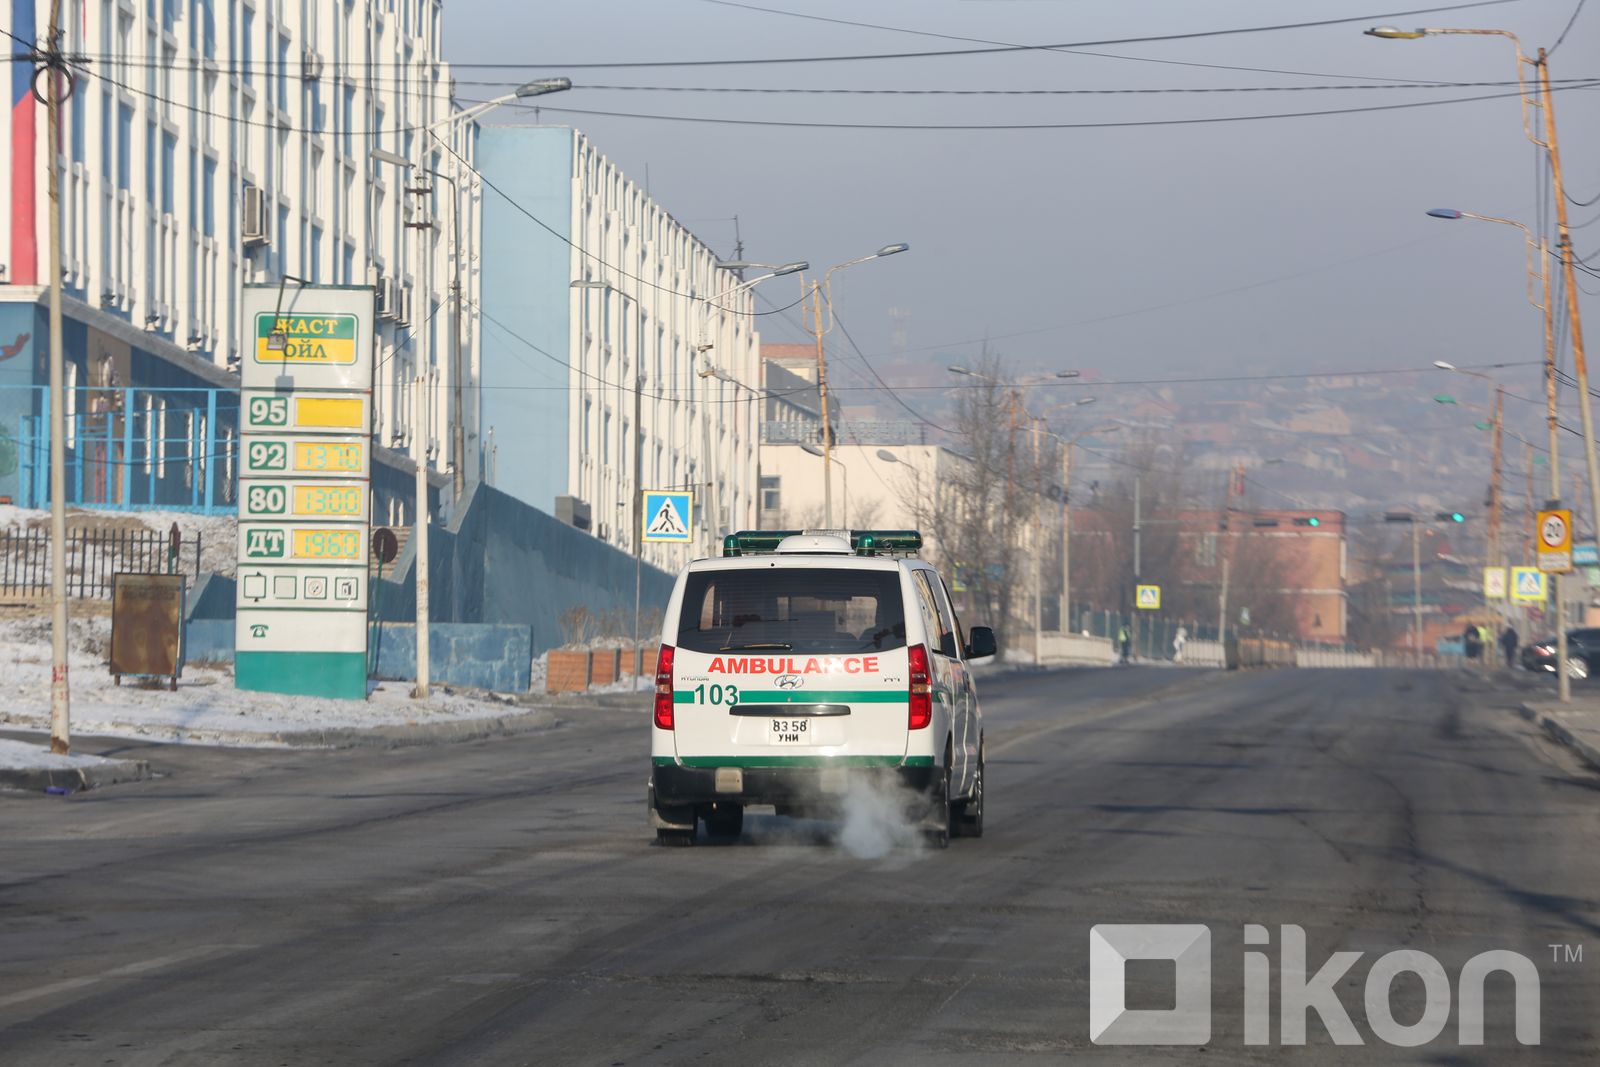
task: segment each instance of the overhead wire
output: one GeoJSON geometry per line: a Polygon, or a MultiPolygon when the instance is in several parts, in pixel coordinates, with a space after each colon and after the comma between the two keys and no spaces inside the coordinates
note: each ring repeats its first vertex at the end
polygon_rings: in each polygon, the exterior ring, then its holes
{"type": "MultiPolygon", "coordinates": [[[[1227,28],[1174,34],[1157,34],[1094,40],[1031,45],[996,44],[977,48],[801,56],[580,62],[567,60],[523,61],[512,63],[486,62],[450,63],[450,69],[553,70],[671,68],[707,68],[905,60],[992,55],[1037,51],[1051,51],[1099,46],[1195,40],[1329,26],[1450,11],[1459,11],[1508,4],[1517,0],[1477,0],[1470,2],[1333,19],[1227,28]]],[[[364,60],[358,65],[374,68],[415,66],[414,60],[364,60]]]]}
{"type": "MultiPolygon", "coordinates": [[[[1310,77],[1333,77],[1363,80],[1383,80],[1374,76],[1319,73],[1158,58],[1092,51],[1081,47],[1055,46],[1042,46],[1041,50],[1076,55],[1130,62],[1310,77]]],[[[1024,47],[1011,42],[1007,42],[921,30],[905,27],[882,25],[761,7],[740,3],[728,3],[723,6],[738,7],[765,13],[904,34],[979,44],[1024,47]]],[[[1372,18],[1398,17],[1392,14],[1372,18]]]]}
{"type": "MultiPolygon", "coordinates": [[[[446,140],[436,139],[441,148],[473,173],[481,184],[493,191],[512,207],[548,233],[585,258],[618,275],[665,294],[704,302],[710,309],[745,315],[742,309],[722,305],[715,302],[719,297],[726,296],[735,286],[709,297],[690,292],[683,292],[632,273],[585,248],[546,223],[481,172],[446,140]]],[[[286,127],[269,120],[251,120],[236,116],[222,116],[197,105],[183,103],[127,84],[94,71],[83,71],[90,77],[106,82],[131,94],[155,100],[168,106],[217,118],[229,123],[268,128],[276,131],[345,136],[347,131],[336,127],[320,128],[302,128],[286,127]]],[[[352,136],[366,137],[389,132],[385,130],[347,132],[352,136]]],[[[395,132],[422,132],[427,126],[395,127],[395,132]]],[[[765,315],[773,312],[748,312],[754,315],[765,315]]]]}
{"type": "MultiPolygon", "coordinates": [[[[1521,92],[1506,92],[1453,98],[1353,107],[1223,116],[1082,122],[1034,123],[891,123],[837,122],[674,115],[578,108],[565,108],[539,104],[505,103],[505,107],[526,110],[535,109],[553,114],[711,125],[764,128],[915,131],[1026,131],[1090,129],[1138,128],[1205,125],[1382,112],[1451,105],[1519,97],[1521,92]]],[[[1559,91],[1600,86],[1598,79],[1551,90],[1559,91]]],[[[486,102],[462,100],[469,104],[486,102]]]]}
{"type": "Polygon", "coordinates": [[[1585,7],[1587,0],[1578,0],[1571,16],[1555,42],[1547,51],[1546,55],[1553,55],[1562,45],[1585,7]]]}

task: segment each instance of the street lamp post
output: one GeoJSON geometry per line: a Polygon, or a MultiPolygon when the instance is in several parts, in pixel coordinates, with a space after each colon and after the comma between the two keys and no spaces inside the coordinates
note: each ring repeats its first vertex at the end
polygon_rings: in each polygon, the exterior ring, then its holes
{"type": "MultiPolygon", "coordinates": [[[[1443,360],[1436,360],[1433,365],[1440,369],[1481,379],[1490,384],[1491,420],[1489,427],[1493,430],[1487,554],[1486,565],[1490,567],[1502,566],[1501,539],[1501,510],[1503,409],[1504,387],[1492,377],[1475,371],[1463,369],[1443,360]]],[[[1455,402],[1451,397],[1435,397],[1436,402],[1455,402]]]]}
{"type": "MultiPolygon", "coordinates": [[[[1556,507],[1560,502],[1558,388],[1554,334],[1554,314],[1547,244],[1542,234],[1536,241],[1532,230],[1522,222],[1448,208],[1436,208],[1426,212],[1431,217],[1448,220],[1470,219],[1516,227],[1523,231],[1528,259],[1528,299],[1542,314],[1550,481],[1549,506],[1556,507]],[[1537,256],[1540,296],[1534,297],[1532,259],[1537,256]]],[[[1552,579],[1556,614],[1558,691],[1561,702],[1570,702],[1570,681],[1565,671],[1566,651],[1565,613],[1561,576],[1557,573],[1552,579]]],[[[1499,416],[1501,395],[1497,392],[1496,423],[1496,451],[1498,457],[1499,437],[1503,424],[1499,416]]],[[[1496,556],[1491,565],[1500,566],[1502,561],[1496,556]]],[[[1498,535],[1498,508],[1496,508],[1496,535],[1498,535]]],[[[1497,460],[1496,487],[1499,481],[1497,460]]]]}
{"type": "MultiPolygon", "coordinates": [[[[823,339],[833,326],[831,295],[831,275],[836,271],[875,259],[908,251],[910,245],[903,243],[884,245],[875,253],[828,267],[820,280],[813,279],[810,286],[813,299],[813,333],[815,338],[818,373],[819,400],[824,458],[831,459],[833,435],[829,418],[829,398],[826,381],[826,366],[823,339]],[[824,327],[823,308],[824,300],[827,304],[828,314],[827,325],[824,327]]],[[[831,462],[824,466],[824,528],[832,528],[831,487],[831,462]]],[[[802,300],[805,293],[805,286],[802,280],[802,300]]]]}
{"type": "Polygon", "coordinates": [[[1600,459],[1597,455],[1587,368],[1583,341],[1567,206],[1549,73],[1547,50],[1540,48],[1536,60],[1528,59],[1516,34],[1506,30],[1492,29],[1422,28],[1407,32],[1387,25],[1365,31],[1369,36],[1408,40],[1437,35],[1487,35],[1507,38],[1514,45],[1525,135],[1530,141],[1547,152],[1552,174],[1552,194],[1557,210],[1558,247],[1568,295],[1568,309],[1576,382],[1585,447],[1586,464],[1590,493],[1591,522],[1600,531],[1600,459]],[[1528,65],[1534,67],[1539,87],[1538,103],[1531,106],[1524,70],[1528,65]],[[1530,116],[1530,106],[1543,108],[1543,140],[1535,129],[1530,116]]]}
{"type": "MultiPolygon", "coordinates": [[[[712,471],[709,401],[709,378],[716,377],[725,380],[708,357],[705,365],[695,369],[701,383],[702,461],[704,469],[701,473],[706,499],[702,506],[706,516],[707,556],[715,556],[717,549],[717,529],[719,520],[720,502],[715,495],[716,481],[712,471]]],[[[702,355],[714,351],[715,345],[710,336],[710,315],[713,309],[721,309],[722,302],[738,295],[771,278],[802,272],[810,268],[808,261],[795,261],[781,265],[746,264],[750,266],[772,266],[768,273],[739,283],[703,300],[705,319],[702,329],[702,338],[695,351],[702,355]]],[[[720,269],[732,269],[730,264],[718,263],[720,269]]]]}
{"type": "MultiPolygon", "coordinates": [[[[826,464],[835,465],[839,467],[843,481],[843,505],[841,518],[846,528],[850,526],[849,514],[848,471],[847,465],[837,458],[830,455],[821,447],[815,444],[807,442],[799,446],[801,450],[811,455],[823,458],[826,464]]],[[[825,522],[825,527],[831,528],[831,522],[825,522]]]]}

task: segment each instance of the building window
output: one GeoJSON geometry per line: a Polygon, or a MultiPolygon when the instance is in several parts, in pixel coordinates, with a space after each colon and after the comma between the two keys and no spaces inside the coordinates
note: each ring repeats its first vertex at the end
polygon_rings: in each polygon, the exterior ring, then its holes
{"type": "Polygon", "coordinates": [[[215,191],[217,172],[217,161],[207,157],[203,167],[202,192],[202,231],[205,237],[215,237],[215,191]]]}
{"type": "Polygon", "coordinates": [[[761,495],[761,506],[764,511],[776,511],[781,508],[780,476],[762,476],[759,480],[761,495]]]}
{"type": "Polygon", "coordinates": [[[131,191],[131,148],[133,117],[133,109],[126,105],[119,105],[118,110],[117,181],[119,190],[131,191]]]}
{"type": "Polygon", "coordinates": [[[175,212],[175,188],[177,139],[172,135],[165,133],[162,137],[161,154],[161,212],[169,216],[175,212]]]}

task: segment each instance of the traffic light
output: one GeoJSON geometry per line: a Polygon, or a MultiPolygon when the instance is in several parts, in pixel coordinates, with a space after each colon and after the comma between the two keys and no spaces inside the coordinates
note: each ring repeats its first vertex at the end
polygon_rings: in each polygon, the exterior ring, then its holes
{"type": "Polygon", "coordinates": [[[1436,513],[1436,519],[1440,521],[1446,521],[1456,523],[1461,523],[1465,521],[1465,516],[1460,511],[1442,511],[1436,513]]]}
{"type": "Polygon", "coordinates": [[[1320,519],[1314,516],[1295,518],[1292,523],[1297,526],[1301,526],[1316,527],[1320,526],[1320,519]]]}

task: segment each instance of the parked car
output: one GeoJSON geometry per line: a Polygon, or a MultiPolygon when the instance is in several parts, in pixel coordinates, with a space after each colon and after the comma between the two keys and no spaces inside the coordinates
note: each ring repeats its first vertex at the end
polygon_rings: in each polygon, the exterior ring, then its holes
{"type": "MultiPolygon", "coordinates": [[[[1567,634],[1568,649],[1567,672],[1570,677],[1582,679],[1600,671],[1600,627],[1570,629],[1567,634]]],[[[1554,634],[1537,639],[1523,646],[1519,658],[1523,668],[1532,671],[1555,672],[1556,648],[1557,640],[1554,634]]]]}

